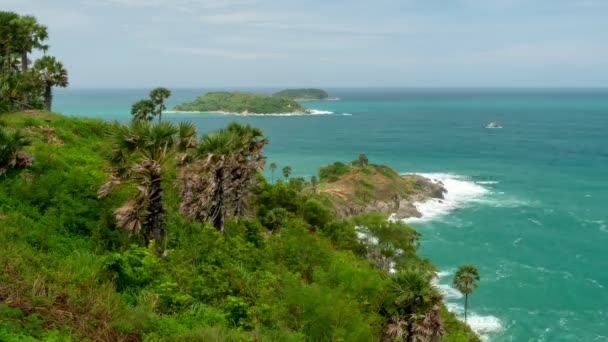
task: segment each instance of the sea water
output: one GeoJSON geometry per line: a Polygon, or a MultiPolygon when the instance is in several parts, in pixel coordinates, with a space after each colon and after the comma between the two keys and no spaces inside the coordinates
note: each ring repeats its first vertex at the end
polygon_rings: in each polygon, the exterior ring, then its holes
{"type": "MultiPolygon", "coordinates": [[[[266,152],[269,162],[292,166],[294,176],[309,177],[317,172],[318,166],[339,160],[348,162],[364,152],[373,163],[388,164],[402,173],[419,173],[442,182],[448,190],[445,200],[418,204],[424,218],[408,220],[422,233],[420,254],[431,259],[441,270],[436,281],[451,310],[462,318],[464,297],[450,286],[454,270],[461,264],[470,263],[478,267],[481,277],[479,288],[469,298],[469,323],[485,339],[495,341],[608,341],[608,90],[580,89],[327,89],[340,101],[308,101],[303,104],[319,115],[246,117],[215,114],[164,114],[169,121],[190,120],[203,132],[217,129],[234,120],[261,127],[270,139],[266,152]],[[497,122],[504,129],[485,129],[488,122],[497,122]]],[[[128,121],[130,104],[147,95],[147,89],[113,90],[68,90],[56,93],[55,109],[66,114],[128,121]]],[[[190,100],[203,93],[205,89],[174,89],[168,105],[190,100]]],[[[258,89],[270,93],[274,89],[258,89]]]]}

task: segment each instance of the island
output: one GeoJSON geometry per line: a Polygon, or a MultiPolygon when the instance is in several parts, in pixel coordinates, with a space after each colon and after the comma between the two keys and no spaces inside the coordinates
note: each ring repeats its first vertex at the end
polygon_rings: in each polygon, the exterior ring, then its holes
{"type": "Polygon", "coordinates": [[[397,219],[402,219],[422,216],[414,204],[434,199],[442,200],[446,191],[442,184],[434,182],[427,178],[417,175],[401,175],[391,168],[384,165],[369,164],[364,156],[348,164],[338,162],[319,168],[320,179],[317,188],[318,193],[324,196],[327,204],[337,217],[346,218],[366,212],[380,212],[397,219]]]}
{"type": "Polygon", "coordinates": [[[278,97],[291,99],[296,101],[319,100],[325,100],[330,99],[329,94],[325,91],[321,89],[309,88],[304,88],[300,89],[286,89],[273,94],[274,97],[278,97]]]}
{"type": "Polygon", "coordinates": [[[198,97],[191,102],[176,105],[172,110],[174,112],[217,112],[226,114],[243,115],[268,114],[290,114],[297,113],[306,114],[311,112],[295,101],[287,98],[244,92],[210,92],[202,96],[198,97]]]}

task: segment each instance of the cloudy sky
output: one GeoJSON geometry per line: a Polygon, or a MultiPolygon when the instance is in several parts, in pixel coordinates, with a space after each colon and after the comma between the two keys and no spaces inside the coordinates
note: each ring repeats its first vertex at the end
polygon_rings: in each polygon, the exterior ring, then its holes
{"type": "Polygon", "coordinates": [[[608,87],[608,0],[257,0],[0,0],[0,10],[9,10],[37,16],[50,30],[50,53],[60,58],[69,69],[72,87],[148,87],[162,84],[170,87],[291,86],[409,87],[532,87],[545,86],[608,87]]]}

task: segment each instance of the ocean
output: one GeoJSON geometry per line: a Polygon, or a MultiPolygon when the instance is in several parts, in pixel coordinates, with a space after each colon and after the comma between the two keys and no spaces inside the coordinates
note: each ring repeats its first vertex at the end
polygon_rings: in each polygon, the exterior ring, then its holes
{"type": "MultiPolygon", "coordinates": [[[[340,100],[304,102],[305,107],[316,109],[320,115],[246,117],[215,114],[165,114],[165,119],[193,121],[202,133],[220,128],[234,120],[259,126],[271,140],[265,151],[269,162],[292,166],[294,176],[311,177],[321,165],[337,161],[349,162],[364,152],[372,162],[389,165],[402,173],[420,173],[443,182],[448,190],[446,200],[419,204],[425,217],[408,221],[422,234],[420,254],[431,259],[440,269],[437,285],[445,295],[449,309],[462,317],[464,298],[450,286],[453,271],[461,264],[470,263],[478,267],[481,279],[478,289],[469,298],[469,323],[487,341],[608,341],[608,90],[588,89],[327,89],[340,100]],[[488,122],[498,122],[503,129],[486,129],[488,122]]],[[[65,114],[128,121],[130,104],[147,95],[148,89],[109,90],[68,89],[56,91],[54,110],[65,114]]],[[[174,89],[168,105],[190,100],[206,91],[202,89],[174,89]]],[[[276,89],[257,89],[268,94],[276,89]]]]}

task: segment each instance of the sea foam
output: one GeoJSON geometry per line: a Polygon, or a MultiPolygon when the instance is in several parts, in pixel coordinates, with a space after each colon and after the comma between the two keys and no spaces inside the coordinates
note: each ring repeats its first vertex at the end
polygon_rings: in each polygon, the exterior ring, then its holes
{"type": "Polygon", "coordinates": [[[427,178],[436,183],[442,184],[447,191],[444,195],[444,199],[432,199],[427,201],[414,204],[423,217],[419,218],[409,218],[404,221],[409,222],[421,222],[431,220],[447,214],[451,211],[468,203],[476,201],[490,192],[488,189],[463,176],[445,173],[416,173],[416,174],[427,178]]]}

